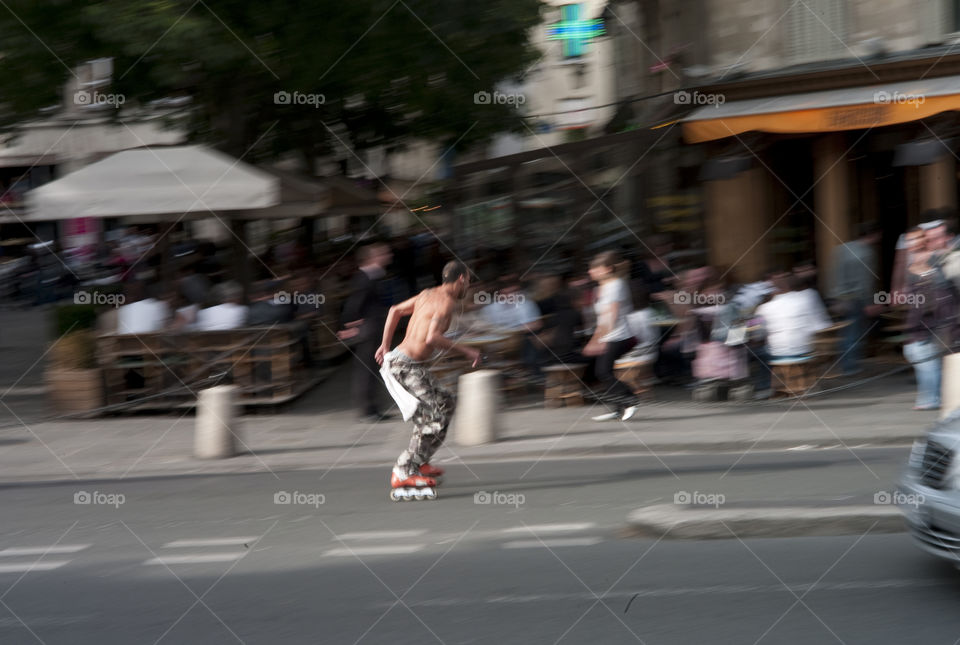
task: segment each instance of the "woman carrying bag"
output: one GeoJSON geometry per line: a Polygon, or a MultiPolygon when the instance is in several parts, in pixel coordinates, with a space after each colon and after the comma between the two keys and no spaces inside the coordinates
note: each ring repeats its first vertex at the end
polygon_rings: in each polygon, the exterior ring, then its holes
{"type": "Polygon", "coordinates": [[[589,275],[599,286],[595,300],[596,326],[594,333],[582,352],[586,356],[595,357],[595,376],[601,386],[596,398],[610,409],[607,413],[592,418],[596,421],[627,420],[633,417],[638,409],[639,399],[628,386],[614,377],[614,365],[616,360],[629,351],[635,342],[628,323],[628,315],[633,311],[629,287],[623,276],[624,272],[620,258],[614,252],[604,252],[595,257],[590,266],[589,275]]]}

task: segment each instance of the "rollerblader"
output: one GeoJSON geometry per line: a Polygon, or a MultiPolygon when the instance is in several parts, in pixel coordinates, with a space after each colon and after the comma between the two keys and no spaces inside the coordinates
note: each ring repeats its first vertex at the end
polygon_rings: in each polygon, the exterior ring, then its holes
{"type": "Polygon", "coordinates": [[[443,474],[442,469],[431,466],[429,460],[443,443],[455,406],[453,394],[441,387],[429,371],[427,362],[440,351],[459,351],[470,359],[474,368],[480,362],[480,351],[460,345],[443,336],[449,327],[456,302],[465,296],[469,283],[467,267],[458,261],[451,261],[443,268],[442,283],[390,308],[385,324],[382,343],[375,355],[388,390],[401,410],[404,420],[414,419],[414,430],[409,447],[399,456],[391,475],[391,499],[398,501],[412,499],[436,499],[437,478],[443,474]],[[411,317],[403,341],[391,352],[390,345],[399,320],[406,315],[411,317]]]}

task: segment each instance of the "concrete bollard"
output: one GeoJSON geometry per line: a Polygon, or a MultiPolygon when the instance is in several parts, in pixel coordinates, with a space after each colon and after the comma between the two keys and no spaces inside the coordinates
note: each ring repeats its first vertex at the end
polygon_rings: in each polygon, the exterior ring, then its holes
{"type": "Polygon", "coordinates": [[[474,372],[466,373],[459,377],[457,406],[454,428],[454,437],[457,444],[467,446],[480,445],[495,442],[498,424],[497,420],[501,404],[500,387],[500,372],[493,370],[479,370],[474,372]]]}
{"type": "Polygon", "coordinates": [[[236,454],[236,386],[224,385],[206,389],[199,392],[197,406],[194,451],[194,457],[202,459],[212,459],[232,457],[236,454]]]}
{"type": "Polygon", "coordinates": [[[948,353],[943,356],[942,361],[941,404],[941,410],[940,419],[945,418],[950,413],[960,407],[960,354],[954,353],[948,353]]]}

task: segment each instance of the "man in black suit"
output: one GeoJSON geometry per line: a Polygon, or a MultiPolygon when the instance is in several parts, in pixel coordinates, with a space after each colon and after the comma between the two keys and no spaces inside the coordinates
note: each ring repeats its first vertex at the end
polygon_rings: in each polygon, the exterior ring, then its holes
{"type": "Polygon", "coordinates": [[[384,278],[392,257],[391,249],[385,244],[377,243],[359,248],[358,257],[359,269],[351,280],[350,293],[342,312],[343,330],[338,333],[339,338],[350,343],[354,359],[353,387],[355,402],[362,417],[368,421],[376,421],[389,417],[379,411],[376,402],[376,395],[380,382],[375,355],[381,341],[380,336],[391,301],[384,278]]]}

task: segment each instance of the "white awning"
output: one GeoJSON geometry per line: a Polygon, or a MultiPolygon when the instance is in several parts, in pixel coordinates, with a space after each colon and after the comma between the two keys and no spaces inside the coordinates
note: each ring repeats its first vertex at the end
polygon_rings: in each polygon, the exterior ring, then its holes
{"type": "Polygon", "coordinates": [[[272,207],[280,203],[280,178],[203,145],[140,148],[120,152],[26,193],[26,215],[20,219],[25,222],[74,219],[85,217],[108,217],[151,216],[156,221],[175,220],[185,215],[208,216],[211,210],[219,214],[272,207]]]}

